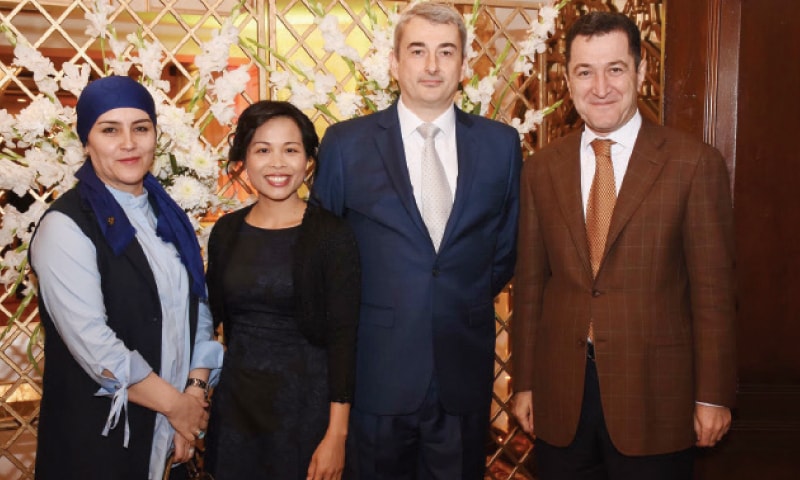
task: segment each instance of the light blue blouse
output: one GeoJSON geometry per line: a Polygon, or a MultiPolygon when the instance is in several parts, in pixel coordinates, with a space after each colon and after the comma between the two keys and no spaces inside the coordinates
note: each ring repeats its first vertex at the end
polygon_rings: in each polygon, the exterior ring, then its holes
{"type": "MultiPolygon", "coordinates": [[[[59,212],[52,212],[44,217],[33,240],[31,261],[39,280],[41,297],[61,337],[78,363],[101,386],[95,395],[113,398],[104,434],[116,425],[121,413],[127,406],[127,388],[145,378],[153,370],[138,352],[129,350],[107,325],[99,272],[97,268],[95,247],[73,220],[59,212]],[[115,375],[113,379],[102,376],[104,369],[115,375]]],[[[189,360],[189,278],[175,247],[157,236],[155,215],[148,200],[147,192],[138,196],[107,187],[122,207],[136,231],[136,239],[142,247],[155,277],[162,309],[161,377],[182,392],[189,372],[196,368],[211,368],[210,385],[216,384],[223,358],[223,346],[213,339],[213,323],[207,304],[201,301],[193,354],[189,360]]],[[[153,480],[162,478],[164,467],[175,433],[165,416],[157,414],[150,460],[149,478],[153,480]]],[[[128,438],[128,425],[126,421],[126,443],[128,438]]]]}

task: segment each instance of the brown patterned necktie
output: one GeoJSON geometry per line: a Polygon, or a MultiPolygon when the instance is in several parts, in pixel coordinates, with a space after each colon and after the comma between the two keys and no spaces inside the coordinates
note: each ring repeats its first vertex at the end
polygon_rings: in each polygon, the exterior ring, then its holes
{"type": "Polygon", "coordinates": [[[591,143],[596,159],[596,171],[591,185],[586,213],[586,228],[589,246],[590,259],[593,276],[597,275],[605,247],[610,223],[616,200],[616,191],[614,173],[611,158],[611,147],[613,140],[597,138],[591,143]]]}
{"type": "MultiPolygon", "coordinates": [[[[596,168],[594,177],[591,185],[586,212],[586,228],[588,240],[591,266],[593,277],[597,275],[605,248],[610,223],[616,200],[616,191],[614,173],[611,158],[611,146],[614,142],[608,139],[597,138],[591,143],[596,159],[596,168]]],[[[589,321],[588,340],[593,344],[594,340],[593,321],[589,321]]]]}

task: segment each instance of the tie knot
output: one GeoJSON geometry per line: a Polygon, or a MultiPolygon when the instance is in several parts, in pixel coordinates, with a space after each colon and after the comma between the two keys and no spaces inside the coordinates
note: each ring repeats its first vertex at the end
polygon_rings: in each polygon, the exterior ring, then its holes
{"type": "Polygon", "coordinates": [[[435,124],[431,123],[424,123],[417,128],[417,129],[425,140],[433,139],[440,130],[435,124]]]}
{"type": "Polygon", "coordinates": [[[615,143],[613,140],[600,138],[597,138],[590,143],[597,159],[606,158],[610,159],[611,153],[611,145],[615,143]]]}

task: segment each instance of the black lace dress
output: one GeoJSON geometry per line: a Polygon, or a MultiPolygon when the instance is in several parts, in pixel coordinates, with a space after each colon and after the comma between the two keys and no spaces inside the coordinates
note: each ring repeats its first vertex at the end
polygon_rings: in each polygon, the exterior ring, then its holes
{"type": "Polygon", "coordinates": [[[233,243],[222,247],[228,250],[229,260],[220,280],[226,313],[227,349],[219,386],[214,390],[207,441],[206,468],[218,480],[270,479],[275,480],[305,479],[311,456],[326,432],[330,405],[326,348],[312,345],[300,331],[296,317],[296,288],[293,284],[292,259],[300,227],[277,230],[264,230],[242,223],[233,243]]]}

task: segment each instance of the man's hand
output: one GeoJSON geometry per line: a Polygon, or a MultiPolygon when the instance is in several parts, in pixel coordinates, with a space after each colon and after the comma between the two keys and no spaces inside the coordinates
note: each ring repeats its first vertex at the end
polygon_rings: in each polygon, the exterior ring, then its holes
{"type": "Polygon", "coordinates": [[[695,404],[694,421],[694,426],[697,438],[696,445],[699,447],[709,447],[713,446],[722,439],[729,429],[731,424],[731,412],[729,408],[720,406],[712,406],[700,404],[695,404]]]}
{"type": "Polygon", "coordinates": [[[532,391],[528,390],[515,393],[512,403],[512,411],[518,422],[524,431],[530,435],[533,435],[533,428],[534,424],[533,415],[533,406],[532,391]]]}

